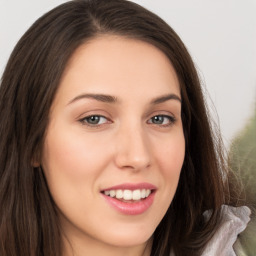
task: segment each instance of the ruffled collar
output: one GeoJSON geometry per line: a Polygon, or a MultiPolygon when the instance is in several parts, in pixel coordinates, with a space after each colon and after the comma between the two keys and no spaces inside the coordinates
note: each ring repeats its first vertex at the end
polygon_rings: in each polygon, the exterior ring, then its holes
{"type": "MultiPolygon", "coordinates": [[[[250,216],[251,212],[249,208],[245,206],[239,207],[235,207],[223,205],[221,210],[222,214],[222,218],[220,224],[220,226],[212,238],[205,247],[203,251],[202,256],[237,256],[233,247],[237,239],[238,234],[245,230],[247,225],[250,220],[250,216]]],[[[206,218],[210,216],[211,211],[207,211],[203,214],[206,218]]],[[[172,251],[169,256],[175,256],[172,251]]]]}

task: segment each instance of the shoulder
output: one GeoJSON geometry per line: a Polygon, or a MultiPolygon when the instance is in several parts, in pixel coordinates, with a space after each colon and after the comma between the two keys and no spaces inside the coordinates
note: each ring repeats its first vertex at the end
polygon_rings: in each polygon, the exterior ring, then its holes
{"type": "MultiPolygon", "coordinates": [[[[232,256],[237,256],[235,249],[241,251],[241,246],[239,249],[239,241],[237,241],[238,234],[245,230],[246,226],[250,219],[250,214],[251,212],[249,208],[245,206],[239,207],[235,207],[224,205],[222,208],[222,216],[220,224],[218,229],[203,251],[202,256],[211,256],[215,255],[232,256]],[[232,245],[236,244],[236,246],[232,245]]],[[[210,212],[206,212],[205,215],[210,215],[210,212]]]]}

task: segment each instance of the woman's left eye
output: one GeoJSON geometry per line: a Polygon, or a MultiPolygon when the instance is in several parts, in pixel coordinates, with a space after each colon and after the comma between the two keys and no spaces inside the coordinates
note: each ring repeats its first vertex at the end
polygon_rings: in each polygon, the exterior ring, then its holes
{"type": "Polygon", "coordinates": [[[92,116],[88,116],[81,119],[79,121],[83,124],[90,126],[96,126],[104,124],[108,122],[107,118],[103,116],[99,115],[90,115],[92,116]]]}
{"type": "Polygon", "coordinates": [[[171,125],[176,121],[174,117],[173,116],[163,115],[156,115],[149,119],[148,123],[158,125],[167,126],[171,125]]]}

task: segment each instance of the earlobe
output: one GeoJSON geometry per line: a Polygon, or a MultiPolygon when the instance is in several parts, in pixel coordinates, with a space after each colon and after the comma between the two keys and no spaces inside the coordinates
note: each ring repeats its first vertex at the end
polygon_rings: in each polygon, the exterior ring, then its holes
{"type": "Polygon", "coordinates": [[[41,164],[39,162],[35,161],[32,162],[32,167],[36,168],[40,167],[41,164]]]}
{"type": "Polygon", "coordinates": [[[32,156],[31,165],[32,167],[36,168],[40,167],[41,164],[39,160],[41,158],[38,156],[39,155],[35,153],[33,157],[32,156]]]}

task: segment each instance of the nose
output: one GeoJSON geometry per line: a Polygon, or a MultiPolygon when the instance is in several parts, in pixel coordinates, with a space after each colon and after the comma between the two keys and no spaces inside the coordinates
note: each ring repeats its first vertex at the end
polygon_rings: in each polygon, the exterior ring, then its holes
{"type": "Polygon", "coordinates": [[[151,163],[149,143],[147,137],[145,133],[141,127],[130,127],[126,126],[126,127],[120,130],[116,139],[116,148],[115,161],[117,166],[121,169],[129,169],[135,171],[139,171],[145,169],[149,167],[151,163]]]}

